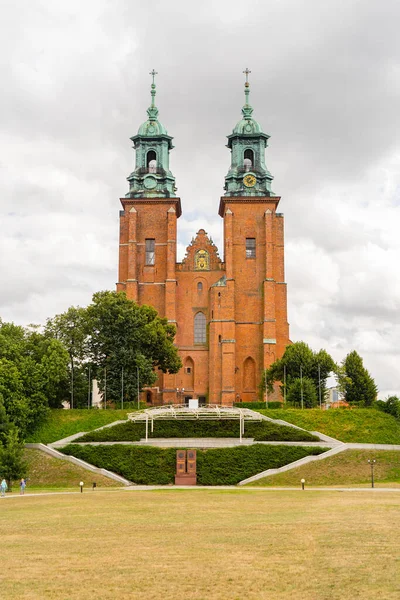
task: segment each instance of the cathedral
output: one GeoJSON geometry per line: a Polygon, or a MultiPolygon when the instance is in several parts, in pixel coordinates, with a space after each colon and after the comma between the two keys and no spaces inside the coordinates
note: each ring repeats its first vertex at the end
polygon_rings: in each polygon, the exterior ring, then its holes
{"type": "Polygon", "coordinates": [[[181,200],[176,195],[175,179],[168,164],[173,139],[158,119],[158,110],[155,103],[156,87],[154,80],[156,73],[152,70],[151,103],[147,111],[148,118],[131,139],[135,150],[135,168],[128,178],[129,192],[121,199],[118,291],[126,291],[127,297],[141,304],[153,305],[160,315],[176,326],[176,344],[184,367],[176,374],[160,374],[154,387],[143,390],[142,399],[153,405],[167,403],[182,404],[192,398],[198,398],[200,403],[231,405],[235,402],[248,402],[260,399],[262,374],[276,359],[281,357],[289,340],[289,328],[287,320],[287,294],[284,271],[284,218],[277,210],[280,199],[271,189],[273,178],[265,163],[265,153],[269,137],[254,118],[249,96],[248,68],[246,72],[245,99],[241,118],[229,136],[230,166],[225,178],[224,193],[219,202],[219,217],[223,219],[224,245],[222,257],[204,229],[199,230],[188,247],[183,262],[177,262],[177,222],[182,213],[181,200]]]}

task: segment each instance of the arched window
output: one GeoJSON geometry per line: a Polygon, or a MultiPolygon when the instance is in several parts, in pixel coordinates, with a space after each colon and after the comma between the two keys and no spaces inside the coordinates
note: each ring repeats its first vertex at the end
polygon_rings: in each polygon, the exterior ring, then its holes
{"type": "Polygon", "coordinates": [[[194,343],[206,343],[206,318],[203,312],[198,312],[194,318],[194,343]]]}
{"type": "Polygon", "coordinates": [[[183,379],[184,389],[188,391],[193,390],[194,386],[194,362],[191,357],[187,357],[184,361],[184,375],[183,379]]]}
{"type": "Polygon", "coordinates": [[[150,173],[154,173],[156,172],[157,164],[157,159],[156,152],[152,150],[147,153],[146,161],[147,167],[150,173]]]}
{"type": "Polygon", "coordinates": [[[203,289],[203,285],[202,282],[198,282],[197,285],[197,289],[198,293],[201,293],[203,289]]]}
{"type": "Polygon", "coordinates": [[[244,166],[247,172],[251,169],[254,164],[254,154],[253,150],[249,149],[246,149],[244,153],[244,166]]]}

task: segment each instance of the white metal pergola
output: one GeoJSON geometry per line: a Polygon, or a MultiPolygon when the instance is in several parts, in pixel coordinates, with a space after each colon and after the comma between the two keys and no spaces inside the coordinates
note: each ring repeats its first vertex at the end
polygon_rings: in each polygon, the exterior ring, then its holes
{"type": "Polygon", "coordinates": [[[241,442],[244,432],[244,425],[245,421],[259,422],[262,421],[262,416],[258,413],[246,408],[228,407],[216,405],[209,405],[196,408],[190,408],[186,405],[170,405],[166,406],[156,407],[128,414],[128,419],[135,422],[146,422],[146,441],[148,441],[149,423],[151,428],[151,433],[154,433],[154,420],[239,420],[240,440],[241,442]]]}

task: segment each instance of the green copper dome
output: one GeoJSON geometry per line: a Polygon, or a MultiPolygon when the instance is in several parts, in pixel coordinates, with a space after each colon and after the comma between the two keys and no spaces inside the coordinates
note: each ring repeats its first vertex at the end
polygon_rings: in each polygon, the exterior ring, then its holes
{"type": "Polygon", "coordinates": [[[150,136],[167,135],[167,131],[163,125],[157,120],[158,114],[158,110],[154,103],[155,89],[156,87],[154,82],[151,87],[151,93],[152,97],[151,106],[147,110],[148,120],[143,123],[139,128],[137,135],[144,136],[150,136]]]}
{"type": "Polygon", "coordinates": [[[259,123],[252,117],[253,109],[250,105],[248,101],[249,91],[249,85],[246,81],[245,88],[245,104],[242,108],[242,113],[243,117],[236,125],[233,130],[233,134],[255,134],[262,133],[262,129],[259,123]]]}

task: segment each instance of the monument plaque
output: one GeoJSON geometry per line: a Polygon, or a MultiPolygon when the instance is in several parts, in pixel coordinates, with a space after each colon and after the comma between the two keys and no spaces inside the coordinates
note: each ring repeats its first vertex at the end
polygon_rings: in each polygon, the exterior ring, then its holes
{"type": "Polygon", "coordinates": [[[175,485],[196,485],[197,481],[196,470],[196,450],[178,450],[176,456],[176,464],[175,485]]]}

